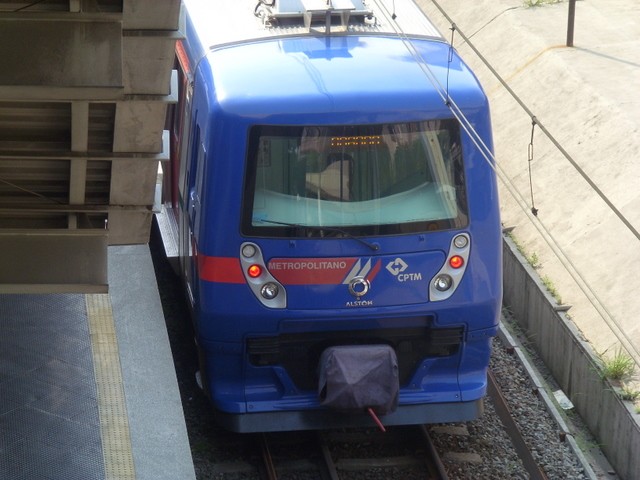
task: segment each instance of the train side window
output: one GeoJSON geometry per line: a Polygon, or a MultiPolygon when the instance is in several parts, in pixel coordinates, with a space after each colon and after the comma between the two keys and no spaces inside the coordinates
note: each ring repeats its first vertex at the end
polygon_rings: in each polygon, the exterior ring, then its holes
{"type": "Polygon", "coordinates": [[[188,86],[185,97],[184,118],[184,123],[180,142],[179,161],[180,165],[179,182],[179,187],[180,197],[184,199],[185,193],[185,188],[186,174],[188,166],[188,153],[191,149],[190,138],[192,118],[191,111],[191,104],[192,88],[188,86]]]}
{"type": "Polygon", "coordinates": [[[204,171],[206,162],[206,151],[204,143],[201,141],[200,130],[197,126],[196,139],[198,143],[198,149],[195,168],[195,172],[191,174],[195,177],[194,179],[190,201],[193,202],[191,206],[193,213],[192,223],[195,235],[199,237],[200,222],[202,197],[204,193],[203,186],[204,171]]]}
{"type": "MultiPolygon", "coordinates": [[[[196,124],[192,135],[189,141],[189,148],[186,154],[185,162],[186,168],[185,166],[184,185],[185,195],[191,196],[193,189],[194,191],[196,172],[197,163],[199,160],[199,153],[200,149],[198,147],[200,144],[200,129],[196,122],[196,124]]],[[[187,199],[187,203],[191,200],[187,199]]]]}
{"type": "Polygon", "coordinates": [[[178,99],[178,103],[169,105],[169,116],[170,123],[168,126],[172,133],[172,138],[178,141],[181,133],[181,129],[184,118],[184,108],[180,108],[181,106],[186,104],[186,77],[184,72],[179,65],[177,69],[178,99]]]}

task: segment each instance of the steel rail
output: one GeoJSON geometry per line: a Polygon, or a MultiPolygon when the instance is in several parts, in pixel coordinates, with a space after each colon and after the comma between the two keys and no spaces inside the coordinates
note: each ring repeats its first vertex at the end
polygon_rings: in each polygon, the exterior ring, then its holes
{"type": "Polygon", "coordinates": [[[493,374],[490,369],[487,376],[488,380],[488,393],[494,405],[496,412],[503,424],[512,442],[518,456],[521,460],[528,474],[530,480],[548,480],[548,478],[536,461],[513,417],[503,394],[493,374]]]}
{"type": "Polygon", "coordinates": [[[268,442],[265,434],[263,432],[259,437],[260,448],[263,462],[264,472],[263,472],[266,479],[271,480],[277,480],[278,478],[277,473],[269,448],[268,442]]]}
{"type": "Polygon", "coordinates": [[[448,480],[448,475],[434,444],[425,425],[420,425],[419,428],[427,449],[428,461],[425,458],[425,463],[427,463],[427,468],[432,469],[429,474],[436,475],[436,480],[448,480]]]}
{"type": "Polygon", "coordinates": [[[320,447],[322,455],[324,469],[323,474],[323,478],[326,478],[328,480],[339,480],[339,477],[335,463],[332,457],[325,438],[321,432],[317,432],[317,437],[316,437],[320,447]]]}

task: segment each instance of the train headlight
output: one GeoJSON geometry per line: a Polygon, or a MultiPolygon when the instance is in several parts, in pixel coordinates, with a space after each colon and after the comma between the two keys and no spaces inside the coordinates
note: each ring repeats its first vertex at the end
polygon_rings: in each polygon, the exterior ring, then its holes
{"type": "Polygon", "coordinates": [[[471,241],[471,236],[467,233],[459,233],[452,238],[446,258],[445,262],[437,273],[435,273],[429,285],[429,300],[433,302],[442,301],[449,299],[457,289],[461,283],[469,262],[471,241]]]}
{"type": "Polygon", "coordinates": [[[256,248],[254,245],[250,244],[245,244],[242,248],[242,255],[246,258],[252,258],[256,253],[256,248]]]}
{"type": "Polygon", "coordinates": [[[468,245],[469,241],[468,237],[464,235],[459,235],[455,237],[453,242],[456,248],[462,249],[466,247],[468,245]]]}
{"type": "Polygon", "coordinates": [[[287,307],[287,293],[286,289],[269,271],[268,264],[259,245],[252,242],[245,242],[240,245],[238,253],[238,257],[246,283],[254,297],[258,301],[264,306],[271,309],[283,309],[287,307]]]}
{"type": "Polygon", "coordinates": [[[453,280],[451,276],[447,274],[441,274],[436,277],[434,281],[434,286],[438,291],[443,292],[449,290],[453,284],[453,280]]]}
{"type": "Polygon", "coordinates": [[[278,285],[272,282],[268,282],[270,283],[267,283],[262,286],[260,291],[263,298],[270,300],[274,298],[278,295],[279,291],[279,289],[278,285]]]}

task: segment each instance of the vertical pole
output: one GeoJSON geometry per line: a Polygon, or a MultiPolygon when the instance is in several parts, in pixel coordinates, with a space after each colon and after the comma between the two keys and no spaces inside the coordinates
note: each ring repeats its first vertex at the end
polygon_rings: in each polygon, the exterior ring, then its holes
{"type": "MultiPolygon", "coordinates": [[[[73,101],[71,104],[71,151],[76,152],[88,152],[88,147],[89,102],[83,101],[73,101]]],[[[71,158],[70,163],[69,186],[69,205],[83,205],[85,201],[87,178],[87,158],[71,158]]],[[[68,228],[71,230],[78,228],[78,213],[68,213],[68,228]]]]}
{"type": "Polygon", "coordinates": [[[574,28],[575,18],[575,6],[576,0],[569,0],[568,26],[567,29],[567,36],[566,47],[573,47],[574,28]]]}

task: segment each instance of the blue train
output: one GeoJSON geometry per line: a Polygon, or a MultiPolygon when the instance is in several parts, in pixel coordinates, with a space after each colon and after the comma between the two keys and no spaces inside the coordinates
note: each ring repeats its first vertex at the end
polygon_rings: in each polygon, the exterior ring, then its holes
{"type": "Polygon", "coordinates": [[[164,206],[158,217],[166,248],[182,278],[192,313],[203,386],[221,424],[232,431],[245,432],[465,421],[481,415],[492,339],[496,335],[501,303],[501,235],[496,178],[492,165],[479,150],[478,139],[492,149],[488,100],[474,75],[412,0],[184,0],[184,39],[177,42],[178,101],[166,119],[171,133],[171,160],[163,175],[164,206]],[[472,128],[463,128],[450,109],[452,101],[472,128]],[[451,103],[441,95],[446,87],[451,103]]]}

